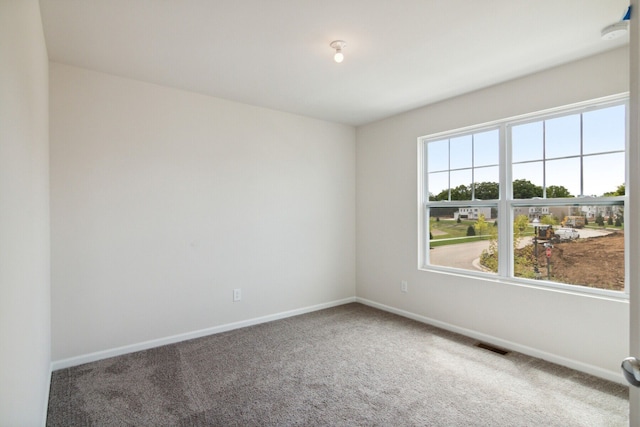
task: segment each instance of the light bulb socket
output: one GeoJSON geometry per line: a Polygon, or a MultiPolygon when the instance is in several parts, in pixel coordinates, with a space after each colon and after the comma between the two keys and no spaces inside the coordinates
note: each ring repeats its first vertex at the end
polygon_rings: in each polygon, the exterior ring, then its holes
{"type": "Polygon", "coordinates": [[[336,51],[334,55],[334,61],[338,63],[342,62],[344,59],[344,54],[342,53],[342,49],[346,46],[346,42],[342,40],[337,40],[330,43],[330,47],[336,50],[336,51]]]}

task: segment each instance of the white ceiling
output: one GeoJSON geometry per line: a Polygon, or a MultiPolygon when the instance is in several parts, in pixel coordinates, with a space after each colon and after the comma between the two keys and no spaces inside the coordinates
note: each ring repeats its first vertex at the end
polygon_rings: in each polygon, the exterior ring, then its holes
{"type": "Polygon", "coordinates": [[[254,0],[40,0],[44,30],[50,60],[240,102],[352,125],[359,125],[444,99],[620,46],[628,42],[628,36],[605,42],[600,37],[601,28],[621,20],[629,0],[254,0]],[[341,64],[334,63],[329,43],[336,39],[346,40],[345,59],[341,64]]]}

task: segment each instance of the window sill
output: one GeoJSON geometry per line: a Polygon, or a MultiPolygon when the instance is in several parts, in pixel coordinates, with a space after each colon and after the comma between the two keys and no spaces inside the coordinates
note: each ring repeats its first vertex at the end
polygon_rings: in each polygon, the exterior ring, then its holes
{"type": "Polygon", "coordinates": [[[419,266],[419,271],[457,277],[462,278],[522,287],[544,291],[556,292],[584,297],[594,298],[617,301],[629,301],[629,296],[627,292],[609,290],[584,286],[550,282],[549,281],[507,277],[499,276],[492,273],[487,273],[480,271],[470,271],[447,267],[431,266],[419,266]]]}

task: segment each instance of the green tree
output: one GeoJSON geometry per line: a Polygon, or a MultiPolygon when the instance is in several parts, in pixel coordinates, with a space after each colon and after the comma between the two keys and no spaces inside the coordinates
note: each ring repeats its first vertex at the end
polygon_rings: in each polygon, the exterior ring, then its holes
{"type": "Polygon", "coordinates": [[[456,187],[451,189],[451,200],[471,200],[471,191],[470,187],[464,185],[460,185],[456,187]]]}
{"type": "Polygon", "coordinates": [[[625,184],[620,184],[615,191],[611,192],[607,192],[602,195],[604,196],[610,197],[613,196],[624,196],[625,194],[625,184]]]}
{"type": "Polygon", "coordinates": [[[562,186],[561,186],[552,185],[547,187],[546,193],[546,197],[549,198],[563,198],[574,197],[574,196],[570,194],[569,190],[562,186]]]}
{"type": "Polygon", "coordinates": [[[525,215],[519,215],[515,218],[513,228],[514,242],[514,248],[516,248],[524,236],[524,233],[527,229],[529,225],[529,218],[525,215]]]}
{"type": "Polygon", "coordinates": [[[485,200],[494,200],[499,198],[499,184],[494,182],[481,182],[475,184],[474,195],[476,199],[485,200]]]}
{"type": "Polygon", "coordinates": [[[486,234],[488,228],[488,224],[485,219],[485,215],[484,214],[480,214],[478,219],[474,225],[475,230],[477,234],[481,236],[486,234]]]}
{"type": "Polygon", "coordinates": [[[540,219],[540,223],[542,224],[554,226],[554,225],[558,225],[559,222],[558,219],[551,215],[545,215],[540,219]]]}
{"type": "Polygon", "coordinates": [[[599,213],[596,218],[595,221],[596,224],[600,226],[604,226],[604,219],[601,213],[599,213]]]}
{"type": "Polygon", "coordinates": [[[513,197],[516,199],[528,199],[536,197],[543,197],[543,191],[541,186],[538,186],[525,179],[519,179],[514,181],[513,182],[513,197]]]}
{"type": "Polygon", "coordinates": [[[610,225],[614,225],[613,219],[611,215],[609,215],[607,220],[607,224],[610,225]]]}
{"type": "MultiPolygon", "coordinates": [[[[526,253],[520,253],[516,251],[519,244],[529,226],[529,218],[525,215],[520,215],[515,218],[513,225],[514,240],[513,244],[514,249],[515,265],[517,271],[521,271],[524,269],[531,263],[530,258],[526,253]]],[[[481,253],[480,260],[481,265],[493,272],[498,272],[498,246],[497,242],[498,238],[498,232],[497,227],[491,227],[489,231],[490,232],[489,247],[481,253]]]]}
{"type": "Polygon", "coordinates": [[[619,227],[622,226],[621,216],[620,218],[620,216],[616,216],[615,222],[615,226],[619,227]]]}
{"type": "Polygon", "coordinates": [[[489,248],[482,251],[480,258],[480,264],[489,270],[493,272],[498,272],[498,236],[497,227],[490,228],[489,248]]]}
{"type": "Polygon", "coordinates": [[[471,191],[470,187],[463,185],[458,186],[450,189],[443,190],[435,196],[435,200],[440,201],[445,201],[449,200],[449,192],[451,197],[450,201],[451,200],[471,200],[471,191]]]}
{"type": "Polygon", "coordinates": [[[469,225],[467,229],[467,231],[466,235],[469,236],[474,236],[476,235],[475,230],[473,225],[469,225]]]}
{"type": "Polygon", "coordinates": [[[436,201],[444,201],[448,200],[448,199],[449,190],[447,189],[444,190],[443,190],[439,193],[433,196],[433,200],[436,201]]]}

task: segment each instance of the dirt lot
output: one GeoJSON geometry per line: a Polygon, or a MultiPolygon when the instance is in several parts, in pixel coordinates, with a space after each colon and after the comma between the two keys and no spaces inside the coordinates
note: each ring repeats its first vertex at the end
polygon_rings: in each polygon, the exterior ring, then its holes
{"type": "MultiPolygon", "coordinates": [[[[550,261],[551,280],[564,283],[582,285],[598,288],[614,290],[624,290],[624,232],[615,232],[607,235],[554,244],[550,261]]],[[[547,278],[547,260],[544,249],[539,247],[538,261],[543,280],[547,278]]]]}

